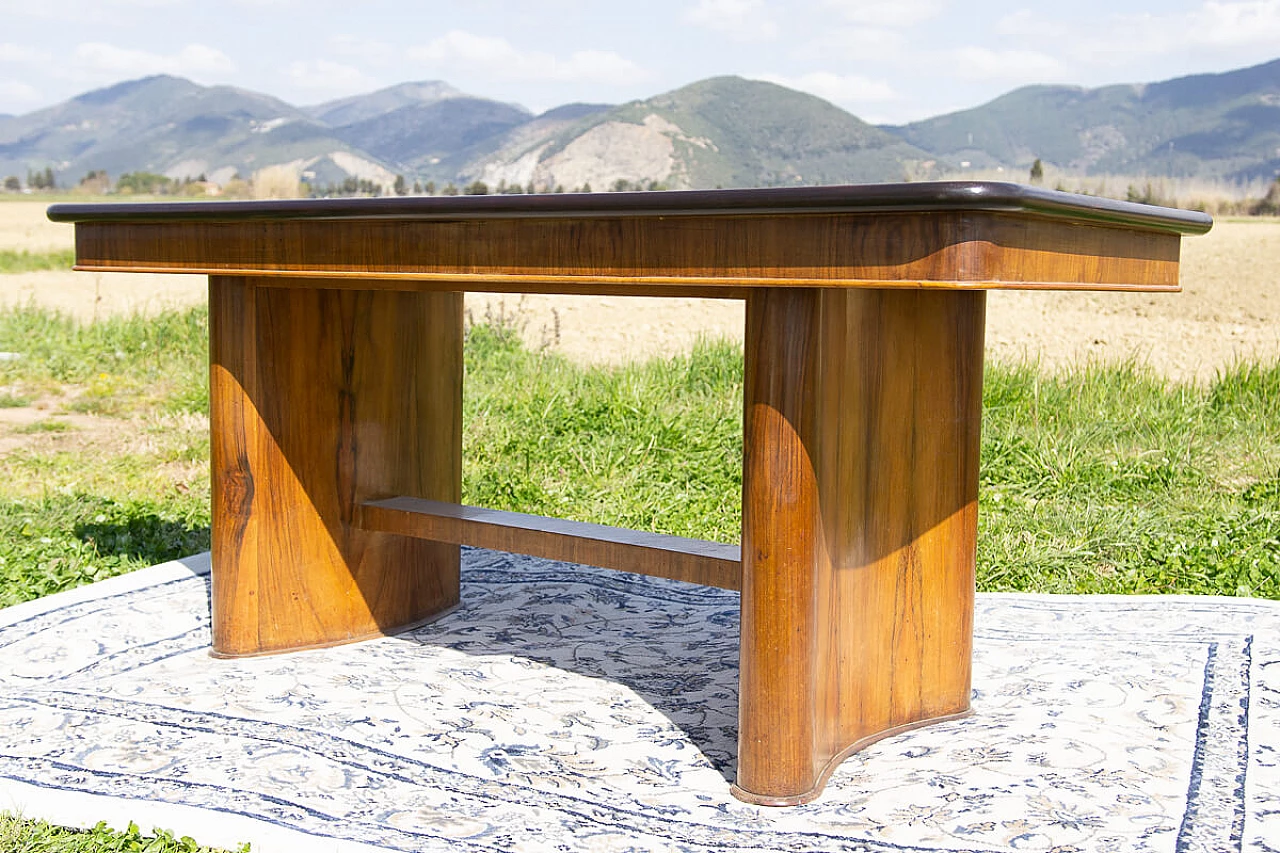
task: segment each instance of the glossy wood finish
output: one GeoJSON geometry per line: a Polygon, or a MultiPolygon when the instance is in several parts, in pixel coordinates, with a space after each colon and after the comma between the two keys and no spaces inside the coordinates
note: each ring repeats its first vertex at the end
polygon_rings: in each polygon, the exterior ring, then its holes
{"type": "Polygon", "coordinates": [[[396,533],[438,541],[493,549],[737,590],[741,585],[741,563],[739,546],[593,524],[412,498],[397,498],[363,503],[360,524],[364,529],[396,533]]]}
{"type": "Polygon", "coordinates": [[[738,797],[780,806],[814,798],[837,763],[852,750],[905,729],[966,714],[969,702],[985,289],[1176,290],[1180,234],[1203,233],[1212,221],[1202,215],[996,183],[953,183],[673,193],[54,206],[50,218],[76,223],[78,269],[210,273],[214,508],[214,644],[217,655],[257,654],[359,639],[431,618],[458,600],[458,544],[476,544],[743,589],[738,797]],[[461,290],[716,296],[747,299],[743,528],[740,554],[725,546],[459,506],[461,290]]]}
{"type": "Polygon", "coordinates": [[[242,656],[342,643],[395,631],[427,619],[458,603],[459,547],[360,529],[354,524],[361,500],[403,494],[457,502],[460,490],[462,294],[337,291],[259,286],[254,279],[214,277],[210,283],[212,476],[213,490],[213,653],[219,656],[242,656]]]}
{"type": "Polygon", "coordinates": [[[323,287],[364,289],[372,276],[382,288],[743,297],[745,288],[761,286],[870,286],[899,288],[1176,290],[1180,237],[1174,231],[1129,229],[1114,225],[1019,218],[1005,213],[955,211],[932,214],[908,213],[628,217],[467,219],[445,221],[325,220],[256,221],[251,224],[179,220],[172,222],[89,222],[77,226],[77,269],[97,271],[182,272],[319,278],[323,287]]]}
{"type": "Polygon", "coordinates": [[[747,300],[742,622],[738,774],[735,795],[752,802],[773,805],[798,804],[814,798],[837,763],[851,751],[896,731],[966,713],[969,705],[985,293],[775,289],[755,292],[747,300]]]}
{"type": "Polygon", "coordinates": [[[759,286],[837,286],[1176,290],[1179,234],[1206,232],[1212,223],[1206,215],[999,183],[946,182],[912,184],[685,192],[255,202],[53,205],[50,218],[77,224],[77,269],[324,278],[318,286],[364,288],[369,278],[385,288],[744,297],[744,288],[759,286]]]}

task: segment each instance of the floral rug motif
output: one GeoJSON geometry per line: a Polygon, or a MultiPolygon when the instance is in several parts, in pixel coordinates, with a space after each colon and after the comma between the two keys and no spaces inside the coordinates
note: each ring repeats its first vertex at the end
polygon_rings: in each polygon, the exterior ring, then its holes
{"type": "Polygon", "coordinates": [[[329,649],[242,660],[209,658],[207,554],[0,611],[0,808],[63,823],[159,826],[227,847],[251,840],[254,850],[393,851],[813,851],[1056,851],[1280,851],[1280,603],[1228,598],[980,595],[975,618],[974,716],[888,738],[845,761],[815,803],[784,809],[749,806],[730,797],[736,739],[738,595],[727,591],[480,550],[464,552],[463,605],[435,623],[396,637],[329,649]]]}

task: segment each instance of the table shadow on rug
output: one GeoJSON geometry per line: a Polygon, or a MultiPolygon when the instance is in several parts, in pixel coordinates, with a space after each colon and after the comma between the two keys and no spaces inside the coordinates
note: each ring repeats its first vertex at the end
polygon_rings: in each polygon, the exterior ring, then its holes
{"type": "Polygon", "coordinates": [[[592,680],[605,696],[619,689],[626,690],[664,717],[731,783],[736,771],[738,686],[739,597],[736,592],[610,572],[575,572],[572,566],[546,570],[546,563],[500,552],[490,563],[478,550],[470,555],[460,607],[442,619],[396,637],[425,648],[444,649],[487,658],[508,656],[542,667],[544,675],[553,670],[592,680]]]}

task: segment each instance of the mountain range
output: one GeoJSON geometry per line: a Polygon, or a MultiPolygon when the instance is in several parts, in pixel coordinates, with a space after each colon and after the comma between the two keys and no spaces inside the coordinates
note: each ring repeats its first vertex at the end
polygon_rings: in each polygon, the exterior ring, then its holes
{"type": "Polygon", "coordinates": [[[955,176],[967,170],[1005,168],[1024,174],[1033,161],[1071,173],[1203,177],[1239,181],[1280,175],[1280,59],[1250,68],[1144,84],[1101,87],[1033,86],[1019,88],[981,106],[900,126],[874,126],[819,98],[769,83],[722,76],[624,105],[570,104],[536,115],[521,106],[466,94],[441,81],[414,82],[302,108],[267,95],[227,86],[206,87],[174,76],[152,76],[88,92],[52,107],[19,116],[0,116],[0,176],[53,169],[61,186],[73,185],[91,169],[113,175],[142,171],[221,182],[271,166],[285,165],[316,186],[356,178],[390,186],[399,174],[411,182],[578,188],[619,186],[693,188],[849,183],[955,176]]]}

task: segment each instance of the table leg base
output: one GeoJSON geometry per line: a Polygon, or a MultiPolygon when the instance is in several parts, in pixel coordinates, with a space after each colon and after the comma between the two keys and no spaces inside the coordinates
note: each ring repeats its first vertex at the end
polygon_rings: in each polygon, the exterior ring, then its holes
{"type": "Polygon", "coordinates": [[[428,616],[399,625],[378,629],[360,635],[338,640],[316,642],[281,648],[276,648],[247,652],[223,652],[213,648],[209,648],[209,657],[220,660],[226,660],[272,656],[302,651],[337,647],[402,634],[430,624],[451,614],[461,606],[460,601],[428,616]]]}
{"type": "Polygon", "coordinates": [[[899,725],[860,739],[831,758],[821,772],[812,788],[799,794],[784,796],[757,794],[744,789],[737,784],[731,786],[731,794],[739,800],[754,805],[781,807],[800,805],[813,801],[821,795],[832,774],[846,758],[878,742],[918,728],[965,718],[974,714],[971,707],[962,711],[899,725]]]}
{"type": "Polygon", "coordinates": [[[984,306],[983,293],[806,291],[800,288],[753,293],[747,301],[738,789],[751,803],[799,803],[818,795],[826,775],[849,753],[898,731],[963,714],[970,705],[984,306]]]}
{"type": "Polygon", "coordinates": [[[459,601],[459,546],[359,529],[357,520],[363,500],[397,494],[455,503],[461,493],[462,294],[315,289],[304,282],[216,276],[210,279],[210,383],[212,442],[212,646],[222,656],[248,656],[341,644],[398,630],[439,614],[459,601]]]}

